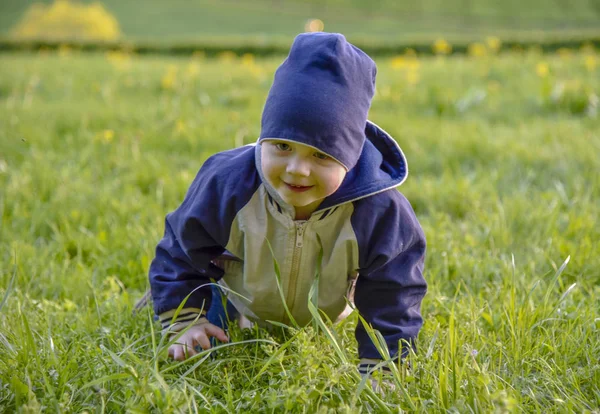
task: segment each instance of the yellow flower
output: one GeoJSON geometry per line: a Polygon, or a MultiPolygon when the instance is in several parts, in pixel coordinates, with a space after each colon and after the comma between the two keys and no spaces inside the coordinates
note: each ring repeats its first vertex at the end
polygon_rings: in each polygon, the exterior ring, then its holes
{"type": "Polygon", "coordinates": [[[420,68],[420,64],[421,64],[419,60],[415,58],[416,59],[411,59],[407,62],[407,66],[409,70],[416,71],[420,68]]]}
{"type": "Polygon", "coordinates": [[[549,73],[549,67],[547,63],[543,62],[539,62],[536,66],[536,72],[538,76],[543,78],[546,77],[549,73]]]}
{"type": "Polygon", "coordinates": [[[104,141],[108,143],[113,141],[114,137],[114,131],[109,129],[110,130],[104,130],[102,134],[102,137],[104,141]]]}
{"type": "Polygon", "coordinates": [[[184,121],[180,119],[178,119],[176,123],[175,130],[176,133],[179,134],[185,132],[186,128],[184,121]]]}
{"type": "Polygon", "coordinates": [[[420,78],[420,76],[418,72],[413,70],[409,70],[406,74],[406,80],[409,85],[415,85],[419,82],[420,78]]]}
{"type": "Polygon", "coordinates": [[[306,22],[305,27],[305,32],[322,32],[324,29],[324,24],[322,20],[318,19],[311,19],[306,22]]]}
{"type": "Polygon", "coordinates": [[[398,69],[407,68],[411,70],[416,70],[420,67],[420,63],[416,55],[416,53],[413,49],[407,48],[404,55],[399,55],[395,57],[391,60],[391,65],[393,69],[398,69]]]}
{"type": "Polygon", "coordinates": [[[487,54],[487,50],[485,45],[481,43],[473,43],[468,46],[468,53],[470,56],[477,57],[481,57],[486,55],[487,54]]]}
{"type": "Polygon", "coordinates": [[[163,89],[173,89],[176,81],[177,79],[177,73],[178,69],[177,66],[173,65],[169,65],[167,69],[167,71],[163,76],[161,80],[161,85],[163,89]]]}
{"type": "Polygon", "coordinates": [[[192,78],[196,78],[200,71],[200,67],[197,63],[192,61],[187,65],[186,72],[187,77],[191,79],[192,78]]]}
{"type": "Polygon", "coordinates": [[[594,55],[586,55],[585,58],[585,65],[586,69],[590,72],[592,72],[596,69],[597,63],[596,59],[594,55]]]}
{"type": "Polygon", "coordinates": [[[34,3],[30,6],[12,32],[15,37],[23,39],[49,39],[69,40],[73,39],[86,40],[115,41],[121,35],[117,19],[111,14],[98,2],[87,3],[64,0],[55,0],[52,4],[34,3]]]}
{"type": "Polygon", "coordinates": [[[265,73],[262,68],[258,65],[255,64],[249,67],[249,69],[250,73],[257,78],[261,79],[264,78],[265,73]]]}
{"type": "Polygon", "coordinates": [[[250,66],[254,65],[254,55],[250,53],[246,53],[242,55],[241,60],[243,65],[246,66],[250,66]]]}
{"type": "Polygon", "coordinates": [[[66,44],[62,44],[59,46],[58,53],[60,57],[66,57],[70,56],[71,52],[71,48],[67,45],[66,44]]]}
{"type": "Polygon", "coordinates": [[[496,37],[491,36],[486,38],[486,44],[489,49],[495,53],[496,53],[500,50],[501,46],[501,41],[500,39],[496,37]]]}
{"type": "Polygon", "coordinates": [[[110,51],[105,54],[106,59],[111,63],[111,65],[119,70],[125,70],[129,69],[131,65],[131,61],[130,54],[122,51],[110,51]]]}
{"type": "Polygon", "coordinates": [[[406,66],[406,62],[404,57],[402,56],[395,56],[391,61],[391,65],[393,69],[398,69],[402,68],[406,66]]]}
{"type": "Polygon", "coordinates": [[[432,48],[433,48],[434,53],[446,55],[451,53],[452,49],[452,46],[445,40],[440,38],[435,41],[432,48]]]}
{"type": "Polygon", "coordinates": [[[224,51],[218,54],[218,59],[225,62],[230,62],[234,61],[237,57],[236,53],[232,51],[224,51]]]}

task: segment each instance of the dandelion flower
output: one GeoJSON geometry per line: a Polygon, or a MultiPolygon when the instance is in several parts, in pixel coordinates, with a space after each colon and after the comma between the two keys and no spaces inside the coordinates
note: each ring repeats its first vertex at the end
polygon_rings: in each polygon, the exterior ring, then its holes
{"type": "Polygon", "coordinates": [[[586,69],[590,72],[592,72],[596,69],[597,63],[596,59],[594,55],[586,55],[584,61],[586,69]]]}
{"type": "Polygon", "coordinates": [[[186,128],[185,122],[183,120],[179,119],[178,119],[176,123],[175,130],[176,134],[181,134],[185,132],[186,128]]]}
{"type": "Polygon", "coordinates": [[[218,59],[224,62],[233,62],[237,57],[236,53],[232,51],[224,51],[218,54],[218,59]]]}
{"type": "Polygon", "coordinates": [[[60,57],[69,57],[71,54],[71,49],[68,45],[64,44],[62,44],[59,46],[58,53],[60,57]]]}
{"type": "Polygon", "coordinates": [[[404,57],[402,56],[395,56],[391,61],[391,65],[393,69],[400,69],[406,66],[406,62],[404,57]]]}
{"type": "Polygon", "coordinates": [[[174,65],[170,65],[167,70],[167,71],[163,76],[161,80],[161,85],[163,89],[173,89],[176,81],[177,79],[177,74],[178,68],[174,65]]]}
{"type": "Polygon", "coordinates": [[[473,57],[481,57],[486,55],[487,54],[487,50],[485,45],[481,43],[473,43],[468,45],[468,54],[473,57]]]}
{"type": "Polygon", "coordinates": [[[196,78],[200,71],[200,67],[197,63],[192,61],[187,65],[186,70],[186,76],[191,79],[196,78]]]}
{"type": "Polygon", "coordinates": [[[549,67],[547,63],[543,62],[539,62],[536,66],[536,72],[538,76],[542,78],[546,77],[549,73],[549,67]]]}
{"type": "Polygon", "coordinates": [[[452,46],[444,39],[439,38],[435,41],[432,48],[434,52],[434,53],[444,55],[450,54],[452,50],[452,46]]]}
{"type": "Polygon", "coordinates": [[[254,56],[254,55],[250,53],[246,53],[242,55],[241,60],[243,65],[246,66],[253,66],[255,61],[254,56]]]}
{"type": "Polygon", "coordinates": [[[121,71],[129,69],[131,65],[131,61],[130,54],[122,51],[110,51],[105,54],[105,57],[109,62],[112,66],[121,71]]]}
{"type": "Polygon", "coordinates": [[[499,38],[491,36],[486,38],[486,44],[489,49],[495,53],[496,53],[500,50],[501,46],[501,42],[499,38]]]}
{"type": "Polygon", "coordinates": [[[103,131],[102,136],[103,140],[108,143],[112,142],[114,138],[114,134],[115,135],[113,130],[108,129],[103,131]]]}

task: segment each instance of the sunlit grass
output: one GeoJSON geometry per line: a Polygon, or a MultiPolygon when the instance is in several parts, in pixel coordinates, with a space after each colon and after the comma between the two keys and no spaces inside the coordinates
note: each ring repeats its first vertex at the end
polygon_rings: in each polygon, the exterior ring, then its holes
{"type": "Polygon", "coordinates": [[[261,111],[274,71],[281,60],[238,57],[175,59],[122,55],[36,54],[3,55],[0,73],[0,412],[27,407],[52,411],[131,410],[240,412],[255,411],[384,411],[529,412],[594,411],[600,406],[600,270],[600,180],[600,121],[591,103],[600,90],[596,53],[590,50],[548,55],[533,51],[465,57],[400,57],[378,60],[378,86],[370,117],[397,139],[409,159],[410,177],[401,189],[414,206],[429,241],[425,275],[430,288],[423,304],[424,323],[417,354],[408,356],[412,367],[398,366],[376,394],[356,372],[355,314],[335,327],[317,317],[309,328],[273,331],[231,329],[232,345],[221,346],[214,359],[204,352],[185,364],[166,361],[167,340],[153,329],[150,310],[132,316],[132,306],[147,288],[146,272],[164,225],[164,215],[177,206],[203,160],[216,151],[251,142],[258,136],[261,111]]]}

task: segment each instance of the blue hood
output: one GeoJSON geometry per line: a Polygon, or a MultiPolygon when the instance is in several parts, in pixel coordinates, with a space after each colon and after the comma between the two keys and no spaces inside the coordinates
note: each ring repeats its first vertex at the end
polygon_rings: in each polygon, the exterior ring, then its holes
{"type": "Polygon", "coordinates": [[[279,138],[293,140],[316,148],[337,160],[349,171],[353,169],[363,152],[368,111],[375,91],[376,66],[373,60],[361,50],[348,42],[343,35],[334,33],[306,33],[296,36],[288,56],[277,70],[263,110],[259,141],[268,138],[279,138]]]}
{"type": "MultiPolygon", "coordinates": [[[[347,174],[341,185],[336,192],[325,199],[316,211],[321,211],[335,206],[370,196],[401,185],[407,179],[408,169],[406,158],[396,141],[385,131],[371,121],[367,121],[364,131],[365,141],[360,155],[355,165],[347,174]]],[[[293,216],[294,208],[283,201],[274,188],[270,186],[263,176],[261,165],[261,146],[259,141],[255,148],[255,162],[258,173],[269,194],[285,209],[293,216]]]]}

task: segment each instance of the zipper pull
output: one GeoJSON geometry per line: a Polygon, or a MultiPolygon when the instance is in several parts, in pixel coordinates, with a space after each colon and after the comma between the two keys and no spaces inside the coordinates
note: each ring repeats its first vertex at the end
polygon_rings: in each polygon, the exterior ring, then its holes
{"type": "Polygon", "coordinates": [[[297,224],[296,231],[296,247],[300,248],[303,247],[303,241],[304,223],[300,224],[297,224]]]}

